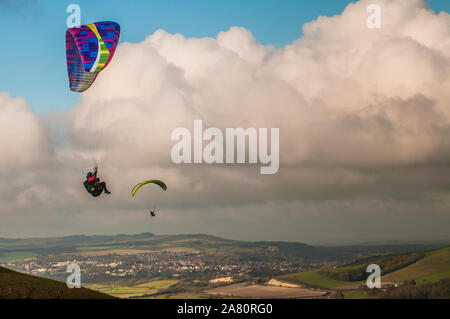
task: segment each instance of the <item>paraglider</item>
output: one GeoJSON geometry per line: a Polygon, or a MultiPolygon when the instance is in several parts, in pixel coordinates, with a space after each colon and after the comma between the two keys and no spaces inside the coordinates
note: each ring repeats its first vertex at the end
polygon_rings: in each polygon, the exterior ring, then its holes
{"type": "Polygon", "coordinates": [[[155,180],[148,180],[140,183],[134,186],[131,192],[131,195],[134,197],[138,189],[147,184],[152,183],[157,185],[162,189],[165,191],[167,190],[167,187],[165,183],[159,180],[153,179],[155,180]]]}
{"type": "MultiPolygon", "coordinates": [[[[136,192],[143,186],[147,184],[154,184],[158,186],[163,190],[165,191],[167,190],[167,186],[166,185],[163,181],[154,179],[152,180],[148,180],[140,183],[134,186],[131,192],[131,196],[135,196],[136,192]]],[[[155,211],[156,211],[155,209],[151,209],[150,212],[151,217],[155,217],[156,216],[155,211]]]]}
{"type": "MultiPolygon", "coordinates": [[[[120,34],[120,26],[116,22],[108,21],[103,21],[84,25],[67,29],[66,34],[66,50],[67,66],[70,90],[76,92],[84,92],[91,86],[96,79],[99,73],[107,67],[111,60],[115,52],[118,42],[120,34]]],[[[102,113],[92,106],[88,106],[87,118],[86,121],[88,126],[86,132],[89,138],[89,145],[96,168],[100,161],[101,134],[96,113],[102,113]]],[[[105,183],[100,181],[97,177],[97,167],[94,172],[89,172],[84,183],[85,188],[92,196],[97,197],[104,191],[109,194],[105,183]]]]}
{"type": "Polygon", "coordinates": [[[95,167],[94,172],[88,172],[84,185],[88,193],[89,193],[94,197],[98,197],[104,190],[105,194],[110,194],[110,192],[107,188],[105,182],[100,182],[100,180],[97,176],[97,167],[96,169],[95,167]]]}
{"type": "Polygon", "coordinates": [[[66,31],[66,48],[67,62],[70,90],[78,92],[83,92],[89,88],[96,79],[100,71],[104,70],[111,60],[115,52],[118,42],[120,34],[120,27],[117,23],[110,21],[104,21],[83,25],[78,27],[70,28],[66,31]]]}

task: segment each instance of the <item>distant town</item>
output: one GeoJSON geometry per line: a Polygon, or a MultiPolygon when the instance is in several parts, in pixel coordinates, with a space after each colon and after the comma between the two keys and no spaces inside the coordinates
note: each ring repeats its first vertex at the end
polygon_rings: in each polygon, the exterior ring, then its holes
{"type": "Polygon", "coordinates": [[[242,276],[266,272],[274,274],[299,271],[303,268],[296,263],[281,262],[277,263],[273,262],[241,261],[225,256],[216,257],[210,254],[175,251],[141,252],[136,253],[131,250],[116,253],[112,252],[102,255],[97,254],[90,256],[71,255],[65,254],[53,256],[46,256],[38,258],[6,263],[1,265],[8,268],[25,273],[61,280],[67,276],[66,270],[68,265],[77,264],[81,269],[84,282],[91,283],[103,282],[119,277],[126,279],[138,278],[149,279],[156,277],[176,278],[191,277],[199,275],[212,277],[242,276]]]}

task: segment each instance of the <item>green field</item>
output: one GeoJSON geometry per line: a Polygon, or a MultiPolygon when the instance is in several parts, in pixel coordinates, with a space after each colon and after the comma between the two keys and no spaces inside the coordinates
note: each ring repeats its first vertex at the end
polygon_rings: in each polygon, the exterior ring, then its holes
{"type": "Polygon", "coordinates": [[[27,259],[33,259],[37,256],[38,256],[36,253],[32,252],[25,251],[21,251],[19,252],[7,252],[0,255],[0,263],[6,263],[19,261],[27,259]]]}
{"type": "Polygon", "coordinates": [[[444,278],[450,278],[450,247],[427,253],[425,258],[411,265],[397,271],[388,274],[381,279],[384,281],[391,281],[402,282],[408,280],[414,280],[418,283],[422,283],[435,282],[444,278]]]}
{"type": "Polygon", "coordinates": [[[177,280],[156,280],[136,285],[128,286],[123,286],[104,284],[95,284],[87,285],[86,287],[117,297],[124,298],[137,297],[156,293],[163,289],[169,288],[171,286],[179,282],[177,280]]]}
{"type": "Polygon", "coordinates": [[[304,284],[311,286],[323,288],[333,288],[348,285],[355,284],[354,282],[340,281],[334,280],[323,275],[322,275],[317,271],[309,271],[305,272],[301,272],[284,275],[277,278],[290,282],[304,284]]]}

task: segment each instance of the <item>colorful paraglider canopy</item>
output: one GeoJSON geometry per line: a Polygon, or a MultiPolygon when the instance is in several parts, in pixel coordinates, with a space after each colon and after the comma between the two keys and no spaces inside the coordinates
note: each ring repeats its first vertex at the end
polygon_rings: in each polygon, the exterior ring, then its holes
{"type": "Polygon", "coordinates": [[[167,187],[165,183],[159,180],[149,180],[138,184],[132,188],[131,195],[134,196],[137,190],[144,185],[151,183],[158,185],[159,187],[165,191],[167,190],[167,187]]]}
{"type": "Polygon", "coordinates": [[[71,91],[82,92],[88,89],[95,80],[99,72],[105,68],[111,60],[117,46],[120,34],[120,27],[117,23],[109,21],[104,21],[80,26],[68,29],[66,33],[66,47],[67,63],[70,87],[71,91]]]}

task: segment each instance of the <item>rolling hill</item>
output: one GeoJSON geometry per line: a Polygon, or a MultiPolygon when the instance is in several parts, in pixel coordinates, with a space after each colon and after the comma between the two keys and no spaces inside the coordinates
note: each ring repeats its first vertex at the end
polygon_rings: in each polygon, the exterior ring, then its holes
{"type": "Polygon", "coordinates": [[[263,260],[285,258],[297,260],[301,259],[308,262],[314,262],[333,261],[344,262],[367,256],[402,253],[416,251],[422,251],[446,247],[442,244],[416,244],[410,245],[406,244],[386,245],[362,245],[333,247],[315,246],[294,242],[267,242],[263,241],[253,242],[225,239],[214,236],[202,234],[174,235],[155,235],[151,233],[141,233],[143,234],[131,235],[121,234],[113,236],[89,236],[81,235],[51,238],[28,238],[8,239],[0,238],[0,263],[6,263],[27,258],[31,259],[43,255],[67,253],[76,253],[92,251],[123,250],[154,250],[158,251],[170,249],[190,249],[218,255],[233,254],[247,260],[263,260]]]}
{"type": "Polygon", "coordinates": [[[386,281],[401,282],[412,280],[416,281],[416,283],[425,283],[434,282],[446,278],[450,278],[450,247],[437,250],[426,253],[425,257],[415,263],[394,272],[388,274],[382,278],[386,281]]]}
{"type": "Polygon", "coordinates": [[[382,269],[382,282],[396,282],[401,284],[407,281],[414,281],[418,284],[427,283],[434,283],[444,279],[450,278],[450,247],[429,251],[422,253],[414,253],[393,255],[368,258],[354,262],[349,265],[332,269],[323,269],[312,271],[298,272],[285,275],[279,277],[280,280],[301,284],[314,287],[332,289],[350,287],[364,283],[367,277],[366,268],[368,264],[378,264],[382,269]]]}

